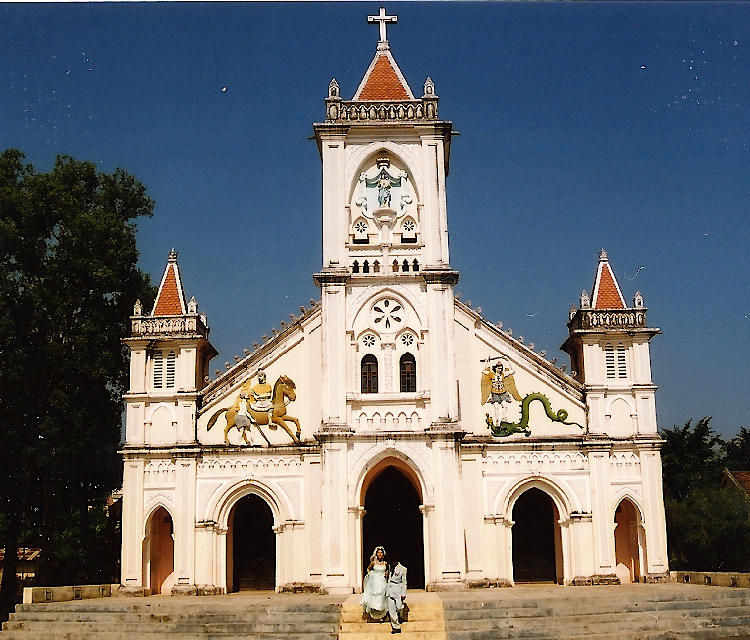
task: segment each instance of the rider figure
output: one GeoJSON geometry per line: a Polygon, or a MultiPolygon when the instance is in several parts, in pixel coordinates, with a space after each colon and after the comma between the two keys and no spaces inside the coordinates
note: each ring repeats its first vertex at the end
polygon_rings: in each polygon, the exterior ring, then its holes
{"type": "Polygon", "coordinates": [[[261,368],[258,372],[258,382],[250,388],[249,393],[252,400],[251,408],[258,412],[268,412],[268,425],[271,426],[273,414],[272,387],[266,380],[266,372],[261,368]]]}

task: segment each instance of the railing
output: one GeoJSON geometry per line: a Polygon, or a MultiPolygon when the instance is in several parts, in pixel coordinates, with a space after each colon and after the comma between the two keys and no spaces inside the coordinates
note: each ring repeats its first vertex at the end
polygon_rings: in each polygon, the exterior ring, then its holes
{"type": "Polygon", "coordinates": [[[138,336],[188,334],[199,334],[206,337],[208,332],[204,322],[199,315],[186,315],[184,316],[146,317],[137,316],[131,318],[131,335],[134,337],[138,336]]]}
{"type": "Polygon", "coordinates": [[[382,101],[378,102],[346,101],[336,98],[327,98],[326,103],[326,122],[358,122],[389,121],[438,120],[438,109],[437,98],[425,98],[416,100],[398,101],[382,101]]]}
{"type": "Polygon", "coordinates": [[[568,325],[571,330],[581,329],[614,328],[646,328],[646,308],[638,309],[578,309],[571,318],[568,325]]]}

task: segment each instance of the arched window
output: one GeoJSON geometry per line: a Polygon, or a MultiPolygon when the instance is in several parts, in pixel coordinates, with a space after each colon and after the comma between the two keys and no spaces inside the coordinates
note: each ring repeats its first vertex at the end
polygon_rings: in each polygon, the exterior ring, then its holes
{"type": "Polygon", "coordinates": [[[371,354],[363,356],[361,363],[361,393],[378,393],[378,365],[377,358],[371,354]]]}
{"type": "Polygon", "coordinates": [[[412,263],[412,271],[417,272],[415,271],[419,271],[419,264],[417,260],[418,259],[414,259],[412,263]]]}
{"type": "Polygon", "coordinates": [[[399,270],[399,266],[398,261],[394,259],[393,263],[392,264],[392,268],[393,272],[398,272],[399,270]]]}
{"type": "Polygon", "coordinates": [[[376,259],[373,263],[373,272],[375,273],[379,273],[380,271],[380,264],[376,259]]]}
{"type": "Polygon", "coordinates": [[[362,272],[365,273],[369,273],[370,269],[369,267],[369,263],[366,259],[363,264],[362,272]]]}
{"type": "Polygon", "coordinates": [[[404,272],[408,272],[409,270],[409,264],[408,260],[405,259],[403,262],[402,267],[402,271],[404,272]]]}
{"type": "Polygon", "coordinates": [[[352,272],[355,273],[359,273],[359,265],[358,261],[355,260],[353,263],[352,268],[352,272]]]}
{"type": "Polygon", "coordinates": [[[409,353],[404,353],[400,359],[400,391],[403,393],[411,393],[416,392],[416,364],[415,357],[409,353]]]}

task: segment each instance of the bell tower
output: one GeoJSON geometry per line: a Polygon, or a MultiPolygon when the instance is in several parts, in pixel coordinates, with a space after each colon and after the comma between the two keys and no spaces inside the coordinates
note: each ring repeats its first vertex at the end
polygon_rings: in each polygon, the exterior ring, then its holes
{"type": "MultiPolygon", "coordinates": [[[[417,300],[425,312],[422,324],[412,332],[421,349],[417,363],[419,386],[430,392],[430,423],[457,421],[456,383],[453,362],[453,287],[459,278],[449,261],[445,183],[449,168],[452,123],[438,119],[438,99],[432,79],[425,79],[422,96],[416,98],[391,52],[386,26],[398,20],[381,9],[379,15],[367,17],[369,23],[378,23],[380,34],[375,54],[351,100],[343,100],[338,82],[332,78],[325,101],[325,122],[313,124],[323,168],[323,265],[314,277],[322,293],[323,426],[345,425],[347,418],[347,398],[362,393],[357,359],[341,357],[352,344],[359,351],[361,337],[354,317],[359,311],[354,301],[366,299],[378,289],[394,291],[417,300]],[[427,364],[441,362],[440,376],[427,364]]],[[[375,338],[382,344],[378,393],[398,393],[394,376],[399,326],[404,319],[383,318],[375,338]]],[[[381,312],[403,305],[402,298],[383,298],[381,312]]]]}
{"type": "Polygon", "coordinates": [[[572,308],[568,325],[570,335],[561,348],[571,356],[571,367],[577,379],[585,385],[590,421],[590,432],[604,434],[615,437],[652,436],[657,434],[655,399],[656,388],[651,379],[649,340],[661,331],[657,328],[648,328],[646,321],[646,308],[640,291],[635,293],[632,306],[627,305],[608,259],[607,252],[601,249],[591,297],[585,290],[581,294],[579,308],[572,308]]]}

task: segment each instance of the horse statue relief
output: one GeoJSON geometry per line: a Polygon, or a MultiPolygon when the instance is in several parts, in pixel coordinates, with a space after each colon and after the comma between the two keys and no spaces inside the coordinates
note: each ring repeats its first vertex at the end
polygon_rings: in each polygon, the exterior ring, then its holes
{"type": "Polygon", "coordinates": [[[210,431],[222,413],[226,412],[226,426],[224,432],[225,443],[229,444],[228,433],[233,428],[237,428],[241,433],[246,444],[251,444],[252,436],[252,430],[257,428],[260,434],[270,447],[270,442],[261,429],[264,425],[273,430],[280,426],[286,431],[295,443],[300,443],[301,426],[298,419],[287,414],[286,409],[287,405],[296,399],[296,384],[285,375],[281,375],[274,384],[268,410],[264,407],[259,409],[252,401],[254,394],[250,378],[243,386],[232,407],[221,409],[210,418],[206,431],[210,431]],[[296,426],[296,433],[292,431],[287,422],[293,422],[296,426]],[[248,440],[248,431],[251,431],[251,440],[248,440]]]}

